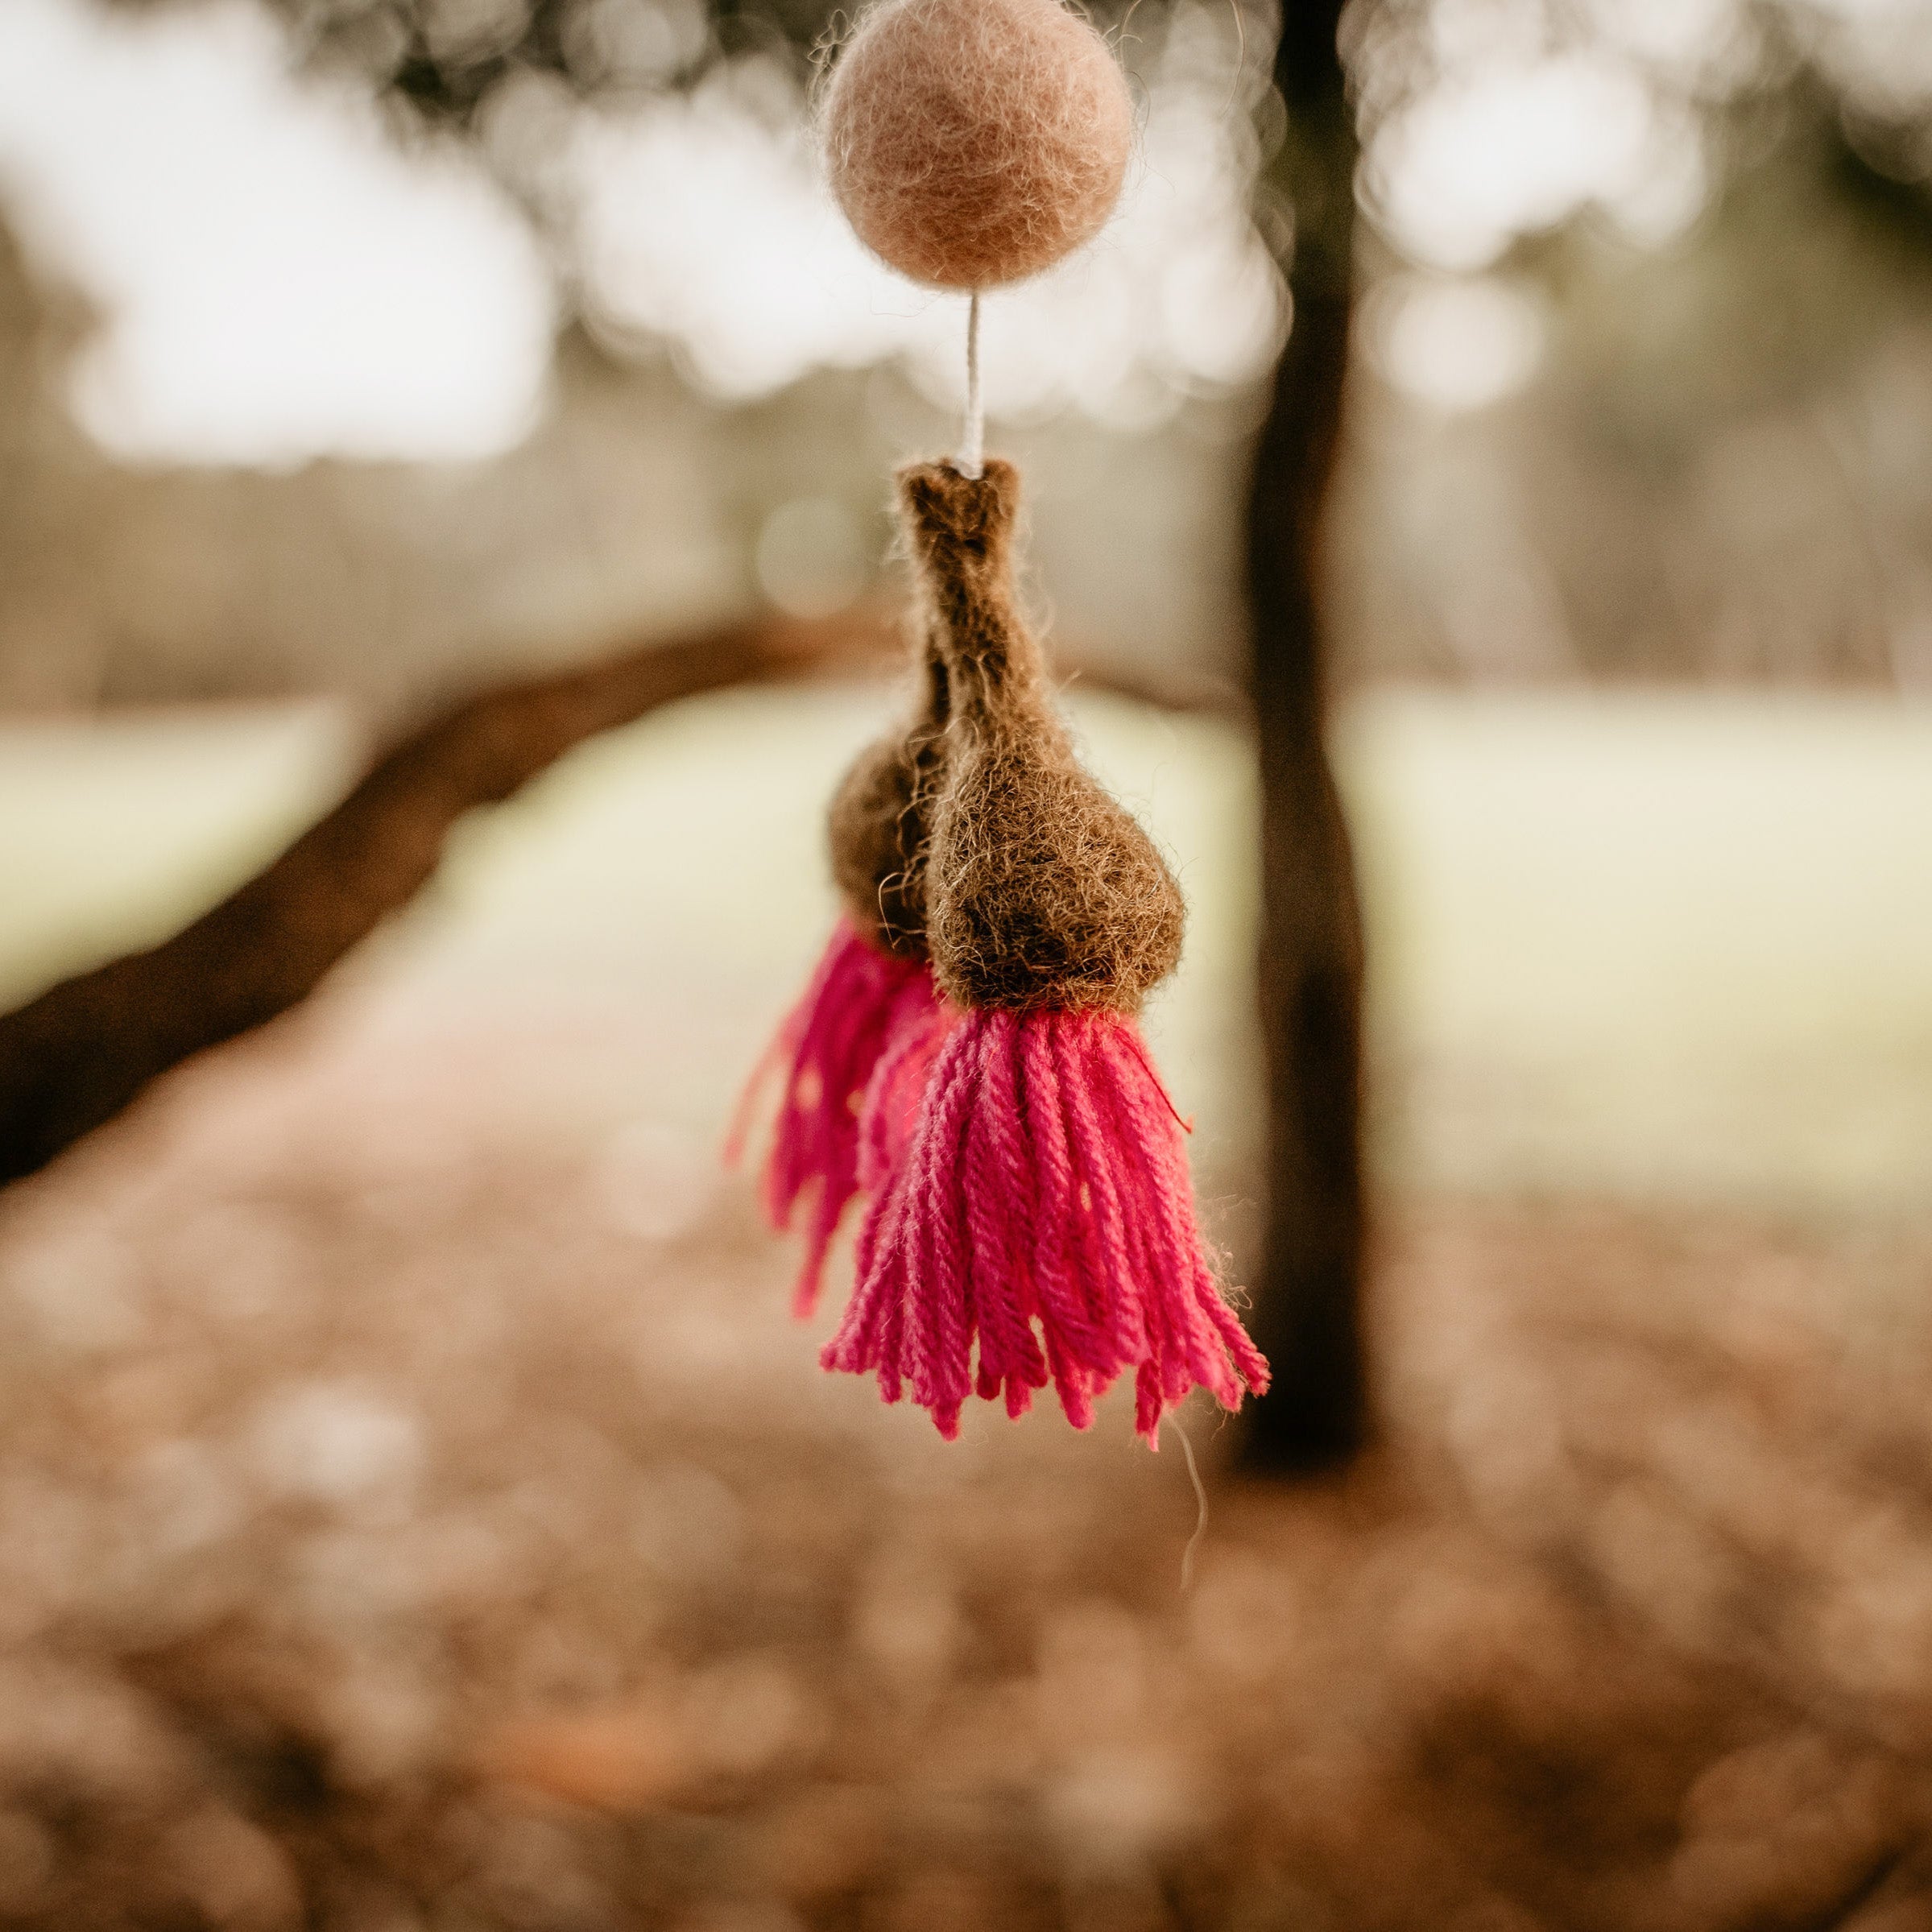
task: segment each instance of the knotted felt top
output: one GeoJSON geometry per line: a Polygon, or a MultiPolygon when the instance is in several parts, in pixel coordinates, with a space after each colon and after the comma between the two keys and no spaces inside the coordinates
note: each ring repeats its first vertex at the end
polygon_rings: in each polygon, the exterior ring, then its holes
{"type": "Polygon", "coordinates": [[[1013,465],[992,458],[979,478],[966,479],[946,464],[916,464],[900,474],[902,521],[916,571],[923,618],[945,674],[949,710],[930,806],[924,885],[928,947],[940,988],[960,1006],[1015,1010],[1104,1007],[1131,1013],[1180,959],[1185,907],[1171,871],[1142,828],[1078,763],[1057,711],[1039,643],[1019,614],[1013,581],[1013,548],[1020,486],[1013,465]]]}

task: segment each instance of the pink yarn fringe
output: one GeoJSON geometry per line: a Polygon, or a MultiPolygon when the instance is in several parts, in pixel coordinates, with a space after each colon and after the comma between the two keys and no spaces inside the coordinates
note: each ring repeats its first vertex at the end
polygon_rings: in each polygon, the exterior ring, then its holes
{"type": "Polygon", "coordinates": [[[739,1160],[758,1093],[773,1065],[784,1065],[788,1075],[761,1182],[763,1206],[775,1229],[792,1228],[809,1194],[805,1257],[794,1289],[793,1309],[804,1318],[817,1305],[829,1248],[848,1203],[860,1188],[866,1162],[882,1163],[909,1138],[920,1087],[907,1085],[916,1064],[902,1049],[929,1039],[940,1003],[928,964],[882,953],[842,916],[803,996],[788,1016],[747,1086],[724,1152],[728,1165],[739,1160]]]}
{"type": "Polygon", "coordinates": [[[1089,1426],[1096,1399],[1130,1366],[1136,1372],[1136,1431],[1155,1447],[1162,1413],[1202,1385],[1230,1409],[1268,1386],[1268,1367],[1222,1296],[1197,1230],[1181,1126],[1133,1022],[1113,1013],[1050,1010],[1025,1015],[937,1008],[924,1026],[902,1033],[875,1070],[867,1108],[863,1172],[875,1193],[858,1239],[857,1286],[838,1331],[821,1355],[826,1369],[875,1373],[887,1403],[909,1392],[951,1440],[968,1395],[998,1399],[1017,1417],[1050,1380],[1074,1427],[1089,1426]],[[906,1093],[916,1085],[924,1098],[908,1129],[906,1093]]]}

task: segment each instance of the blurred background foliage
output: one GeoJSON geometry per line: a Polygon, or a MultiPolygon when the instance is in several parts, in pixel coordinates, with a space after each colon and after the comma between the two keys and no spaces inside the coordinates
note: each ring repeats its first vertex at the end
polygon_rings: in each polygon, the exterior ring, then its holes
{"type": "MultiPolygon", "coordinates": [[[[387,700],[764,601],[822,610],[871,587],[886,544],[878,475],[897,453],[942,436],[958,397],[959,316],[860,258],[813,180],[805,114],[814,63],[842,17],[813,1],[541,0],[232,0],[209,7],[24,0],[6,28],[16,97],[0,121],[0,182],[25,252],[6,259],[5,692],[29,704],[330,687],[387,700]],[[101,180],[140,150],[147,200],[113,208],[101,180]],[[73,84],[33,87],[35,60],[73,84]]],[[[1921,687],[1932,674],[1932,32],[1911,0],[1390,0],[1352,9],[1344,27],[1363,128],[1360,357],[1336,564],[1342,675],[1474,681],[1657,679],[1921,687]]],[[[995,305],[987,353],[995,424],[1041,474],[1040,567],[1062,623],[1130,661],[1235,666],[1234,532],[1257,388],[1288,321],[1276,264],[1293,244],[1265,7],[1147,0],[1099,16],[1117,35],[1144,105],[1144,156],[1124,213],[1090,257],[995,305]]]]}

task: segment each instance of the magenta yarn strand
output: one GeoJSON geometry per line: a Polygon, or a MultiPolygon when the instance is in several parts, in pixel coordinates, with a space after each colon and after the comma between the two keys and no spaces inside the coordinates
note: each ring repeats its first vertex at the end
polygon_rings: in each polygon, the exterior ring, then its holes
{"type": "Polygon", "coordinates": [[[1018,1022],[1003,1012],[993,1016],[978,1106],[970,1122],[966,1181],[974,1280],[974,1305],[979,1320],[980,1376],[978,1393],[991,1400],[1003,1389],[1009,1416],[1016,1418],[1030,1407],[1032,1389],[1045,1385],[1048,1371],[1031,1325],[1033,1264],[1038,1231],[1032,1201],[1026,1122],[1012,1086],[1012,1054],[1018,1022]]]}
{"type": "Polygon", "coordinates": [[[1094,1015],[1067,1015],[1052,1036],[1057,1070],[1075,1159],[1075,1169],[1086,1195],[1084,1224],[1090,1231],[1091,1314],[1097,1324],[1109,1330],[1125,1356],[1136,1353],[1139,1328],[1131,1259],[1122,1220],[1122,1206],[1115,1181],[1111,1141],[1095,1108],[1087,1053],[1094,1015]]]}
{"type": "Polygon", "coordinates": [[[1016,1055],[1024,1107],[1032,1127],[1037,1180],[1038,1231],[1035,1262],[1036,1286],[1047,1360],[1063,1409],[1073,1426],[1084,1430],[1092,1421],[1093,1374],[1097,1351],[1076,1277],[1073,1245],[1077,1238],[1078,1188],[1064,1119],[1045,1017],[1037,1016],[1016,1029],[1016,1055]]]}
{"type": "Polygon", "coordinates": [[[1222,1296],[1196,1223],[1182,1130],[1133,1021],[1111,1012],[1047,1009],[1020,1016],[999,1010],[926,1018],[917,1053],[896,1038],[867,1097],[868,1112],[901,1066],[917,1073],[916,1123],[866,1217],[858,1242],[858,1285],[838,1334],[821,1356],[826,1367],[876,1372],[887,1400],[908,1389],[949,1440],[969,1396],[999,1400],[1017,1417],[1049,1380],[1074,1426],[1088,1426],[1096,1400],[1129,1367],[1135,1371],[1136,1431],[1156,1446],[1161,1417],[1202,1386],[1229,1409],[1267,1386],[1268,1367],[1222,1296]]]}
{"type": "Polygon", "coordinates": [[[1221,1296],[1195,1221],[1185,1156],[1165,1090],[1155,1074],[1136,1030],[1125,1026],[1110,1044],[1109,1069],[1123,1140],[1132,1147],[1148,1177],[1147,1203],[1154,1219],[1148,1231],[1157,1258],[1144,1276],[1144,1285],[1158,1300],[1165,1326],[1179,1355],[1161,1364],[1161,1392],[1170,1400],[1181,1400],[1192,1385],[1206,1386],[1230,1409],[1239,1405],[1244,1383],[1258,1391],[1267,1385],[1268,1367],[1221,1296]]]}
{"type": "Polygon", "coordinates": [[[933,1104],[915,1149],[916,1193],[912,1203],[922,1239],[914,1252],[912,1314],[921,1343],[914,1394],[930,1409],[941,1434],[952,1440],[971,1385],[970,1361],[974,1326],[970,1239],[966,1223],[965,1140],[980,1082],[980,1065],[987,1047],[988,1016],[974,1013],[962,1028],[962,1050],[951,1065],[951,1078],[942,1088],[936,1082],[933,1104]]]}
{"type": "Polygon", "coordinates": [[[801,999],[786,1017],[752,1081],[759,1083],[774,1061],[787,1072],[760,1189],[768,1221],[780,1231],[796,1225],[806,1196],[813,1198],[805,1227],[806,1252],[794,1291],[794,1311],[807,1316],[817,1302],[827,1253],[848,1204],[860,1188],[863,1103],[880,1061],[901,1032],[937,1011],[938,998],[927,965],[882,954],[842,916],[801,999]]]}

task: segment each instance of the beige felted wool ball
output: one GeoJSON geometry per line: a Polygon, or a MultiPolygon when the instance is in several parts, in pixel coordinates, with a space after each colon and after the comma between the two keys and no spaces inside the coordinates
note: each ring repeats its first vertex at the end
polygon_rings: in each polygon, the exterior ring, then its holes
{"type": "Polygon", "coordinates": [[[1119,193],[1132,142],[1132,108],[1121,69],[1098,33],[1057,0],[882,0],[864,18],[836,64],[823,101],[822,135],[833,191],[862,241],[887,263],[920,283],[960,291],[995,287],[1036,275],[1089,240],[1104,224],[1119,193]]]}

